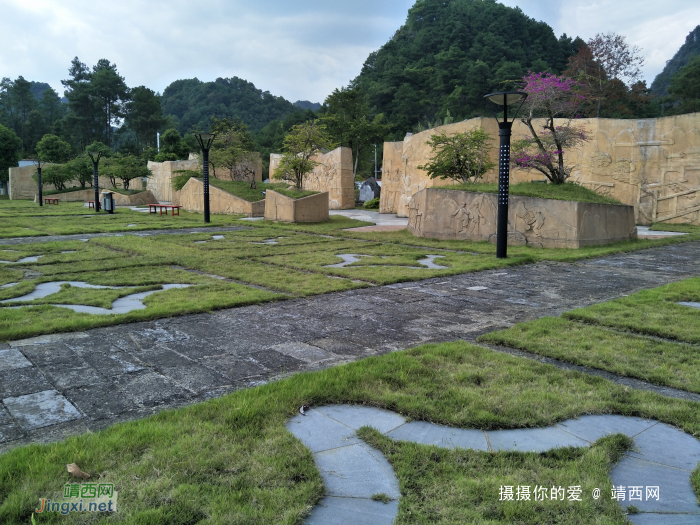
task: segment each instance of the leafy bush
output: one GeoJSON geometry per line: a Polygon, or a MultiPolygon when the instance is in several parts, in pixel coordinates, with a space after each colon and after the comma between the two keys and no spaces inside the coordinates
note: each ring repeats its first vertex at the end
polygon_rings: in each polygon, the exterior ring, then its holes
{"type": "Polygon", "coordinates": [[[379,209],[380,202],[380,198],[375,198],[364,202],[363,207],[363,208],[368,209],[379,209]]]}

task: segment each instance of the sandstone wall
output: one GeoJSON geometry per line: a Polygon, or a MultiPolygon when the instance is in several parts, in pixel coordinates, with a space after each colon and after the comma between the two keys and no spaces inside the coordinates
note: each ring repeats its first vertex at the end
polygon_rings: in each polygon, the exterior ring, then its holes
{"type": "Polygon", "coordinates": [[[309,223],[320,222],[329,220],[329,209],[328,205],[329,199],[328,193],[321,193],[298,199],[293,199],[272,190],[267,190],[266,193],[264,217],[268,220],[287,222],[296,222],[309,223]]]}
{"type": "MultiPolygon", "coordinates": [[[[33,177],[36,171],[36,166],[31,165],[29,166],[9,168],[9,192],[10,199],[34,199],[38,189],[37,184],[33,177]]],[[[98,177],[99,188],[108,188],[112,186],[108,177],[98,177]]],[[[131,181],[131,189],[143,189],[140,180],[135,179],[131,181]]],[[[44,192],[55,188],[51,185],[44,184],[44,192]]],[[[118,181],[118,187],[122,186],[118,181]]],[[[46,164],[43,166],[48,166],[51,164],[46,164]]]]}
{"type": "MultiPolygon", "coordinates": [[[[624,205],[610,205],[515,196],[511,196],[508,221],[508,244],[552,248],[576,248],[629,240],[637,237],[633,206],[624,205]]],[[[497,195],[481,193],[429,188],[415,194],[410,202],[409,229],[415,236],[430,238],[495,242],[497,229],[497,195]]]]}
{"type": "Polygon", "coordinates": [[[168,202],[173,202],[173,192],[171,182],[172,177],[177,175],[174,171],[183,170],[191,170],[198,169],[199,161],[195,158],[190,160],[168,161],[160,163],[149,161],[147,166],[151,172],[151,176],[147,180],[147,189],[153,194],[157,201],[168,202]]]}
{"type": "MultiPolygon", "coordinates": [[[[304,178],[303,189],[311,191],[328,192],[330,209],[353,209],[355,204],[352,150],[346,147],[339,147],[325,154],[319,155],[313,158],[319,165],[304,178]]],[[[270,154],[270,174],[278,167],[282,157],[282,154],[270,154]]]]}
{"type": "MultiPolygon", "coordinates": [[[[233,214],[241,214],[251,217],[263,217],[265,210],[265,200],[254,202],[250,202],[235,196],[210,184],[209,188],[210,204],[210,213],[233,214]]],[[[203,182],[195,178],[191,178],[179,192],[173,192],[177,198],[173,199],[187,211],[203,213],[203,182]]]]}
{"type": "MultiPolygon", "coordinates": [[[[565,158],[566,164],[575,165],[571,179],[602,194],[611,196],[633,207],[638,224],[649,224],[654,222],[689,223],[700,225],[700,113],[655,119],[626,120],[620,119],[582,119],[576,123],[585,129],[590,139],[578,148],[568,152],[565,158]]],[[[385,143],[383,181],[380,212],[408,216],[410,203],[414,194],[424,188],[446,184],[447,181],[429,179],[417,166],[427,163],[432,152],[425,142],[435,133],[443,130],[449,135],[482,126],[494,137],[493,160],[497,160],[497,124],[494,118],[477,118],[430,130],[408,137],[402,142],[385,143]]],[[[544,179],[541,173],[511,170],[511,182],[518,182],[544,179]]],[[[517,120],[513,128],[513,140],[529,136],[525,126],[517,120]]],[[[487,182],[497,182],[497,173],[495,169],[484,177],[487,182]]]]}

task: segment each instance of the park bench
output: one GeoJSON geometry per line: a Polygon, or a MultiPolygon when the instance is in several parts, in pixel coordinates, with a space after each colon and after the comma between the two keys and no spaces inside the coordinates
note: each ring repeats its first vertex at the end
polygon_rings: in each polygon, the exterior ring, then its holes
{"type": "Polygon", "coordinates": [[[60,200],[59,198],[44,198],[44,203],[49,204],[58,205],[60,200]]]}
{"type": "MultiPolygon", "coordinates": [[[[88,205],[88,208],[95,208],[95,201],[93,200],[91,201],[87,201],[88,205]]],[[[100,208],[99,201],[98,203],[98,209],[97,207],[98,211],[100,208]]]]}
{"type": "Polygon", "coordinates": [[[177,209],[177,214],[179,217],[179,211],[182,206],[177,205],[157,204],[148,204],[149,209],[149,213],[156,213],[156,209],[159,208],[160,210],[160,215],[162,215],[164,209],[167,216],[168,210],[169,209],[173,210],[171,212],[172,216],[175,216],[175,212],[177,209]]]}

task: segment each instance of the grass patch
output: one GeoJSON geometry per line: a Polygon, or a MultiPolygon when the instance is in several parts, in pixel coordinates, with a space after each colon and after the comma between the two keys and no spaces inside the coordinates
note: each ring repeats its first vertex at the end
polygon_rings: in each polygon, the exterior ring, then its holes
{"type": "Polygon", "coordinates": [[[696,277],[649,290],[644,290],[630,296],[568,312],[562,315],[569,319],[650,335],[696,344],[700,344],[700,310],[677,304],[677,302],[700,302],[700,278],[696,277]]]}
{"type": "Polygon", "coordinates": [[[397,476],[402,496],[395,525],[422,523],[546,523],[570,524],[579,523],[600,523],[603,516],[606,523],[627,523],[623,509],[613,500],[606,496],[597,501],[589,496],[594,488],[600,488],[603,494],[611,494],[612,484],[608,476],[610,469],[632,445],[632,440],[625,435],[615,435],[599,439],[591,448],[561,448],[542,453],[504,452],[482,452],[460,449],[453,450],[401,441],[395,441],[368,427],[358,430],[358,436],[381,451],[392,465],[397,476]],[[502,486],[512,486],[514,492],[521,486],[528,486],[532,492],[537,487],[545,487],[547,499],[536,501],[533,493],[529,501],[498,501],[502,486]],[[581,502],[573,503],[549,499],[552,486],[564,487],[565,493],[569,486],[579,486],[582,491],[581,502]]]}
{"type": "Polygon", "coordinates": [[[265,195],[260,192],[270,189],[280,192],[289,185],[285,183],[269,183],[267,184],[259,183],[257,189],[250,188],[250,183],[243,181],[230,181],[214,178],[210,178],[210,184],[231,194],[250,202],[257,202],[265,199],[265,195]]]}
{"type": "MultiPolygon", "coordinates": [[[[418,347],[312,373],[297,374],[287,379],[183,408],[71,438],[58,443],[17,448],[0,456],[0,523],[26,525],[40,498],[61,497],[64,484],[71,481],[64,464],[75,462],[95,478],[114,484],[120,495],[119,519],[126,523],[192,523],[204,520],[212,524],[297,524],[325,492],[310,452],[285,429],[284,424],[302,406],[346,402],[387,408],[414,419],[467,428],[491,429],[547,426],[581,414],[615,413],[657,419],[677,426],[694,435],[700,435],[700,414],[695,403],[632,390],[589,375],[562,371],[550,366],[460,342],[418,347]]],[[[563,486],[596,483],[606,488],[608,467],[627,445],[618,436],[602,440],[589,450],[567,449],[540,454],[499,453],[489,454],[442,450],[400,443],[386,443],[386,453],[398,471],[404,493],[400,509],[402,520],[413,515],[454,517],[441,522],[464,523],[492,519],[510,508],[498,501],[497,479],[532,485],[547,480],[563,486]],[[435,495],[434,503],[420,495],[435,495]],[[477,513],[469,503],[479,504],[477,513]]],[[[539,523],[573,523],[568,506],[551,506],[530,508],[529,521],[539,523]]],[[[621,522],[620,510],[602,499],[596,519],[576,522],[621,522]]],[[[78,515],[59,516],[52,514],[40,516],[44,523],[80,523],[84,518],[78,515]]],[[[114,516],[91,516],[95,523],[112,523],[114,516]]],[[[694,489],[699,491],[698,469],[693,475],[694,489]]],[[[590,511],[577,505],[578,512],[590,511]]]]}
{"type": "MultiPolygon", "coordinates": [[[[566,183],[557,185],[549,183],[538,183],[525,182],[510,185],[509,190],[510,195],[568,201],[574,201],[603,204],[622,204],[621,202],[613,198],[601,195],[589,189],[574,183],[566,183]]],[[[498,184],[494,183],[466,183],[453,185],[437,186],[433,188],[452,190],[485,193],[498,193],[498,184]]]]}
{"type": "Polygon", "coordinates": [[[696,234],[700,233],[700,226],[696,226],[688,224],[680,224],[660,223],[656,223],[648,228],[652,231],[666,231],[683,233],[696,234]]]}
{"type": "Polygon", "coordinates": [[[609,371],[619,375],[633,377],[659,385],[668,386],[694,392],[700,392],[700,354],[697,347],[683,344],[673,343],[611,331],[597,326],[586,325],[559,318],[547,317],[533,321],[518,324],[509,329],[480,336],[479,341],[520,349],[559,360],[609,371]]]}
{"type": "Polygon", "coordinates": [[[276,192],[293,199],[298,199],[321,193],[317,191],[304,190],[290,189],[285,189],[279,188],[281,189],[274,189],[276,192]]]}

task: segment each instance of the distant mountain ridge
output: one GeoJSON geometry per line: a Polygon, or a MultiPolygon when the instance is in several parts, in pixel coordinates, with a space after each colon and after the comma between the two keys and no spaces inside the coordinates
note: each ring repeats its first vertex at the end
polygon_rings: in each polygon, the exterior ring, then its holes
{"type": "Polygon", "coordinates": [[[221,119],[227,117],[240,118],[254,132],[258,132],[267,124],[277,119],[283,119],[287,114],[300,111],[300,107],[279,96],[274,96],[270,92],[259,89],[252,83],[237,77],[219,78],[212,82],[203,82],[196,78],[173,81],[163,92],[161,102],[164,115],[171,115],[175,118],[179,131],[183,133],[195,128],[208,129],[211,122],[211,115],[221,119]]]}
{"type": "Polygon", "coordinates": [[[688,64],[691,58],[696,55],[700,55],[700,24],[688,34],[685,42],[671,59],[667,61],[666,65],[662,72],[656,77],[651,85],[651,89],[652,93],[658,96],[667,96],[671,78],[679,69],[688,64]]]}

